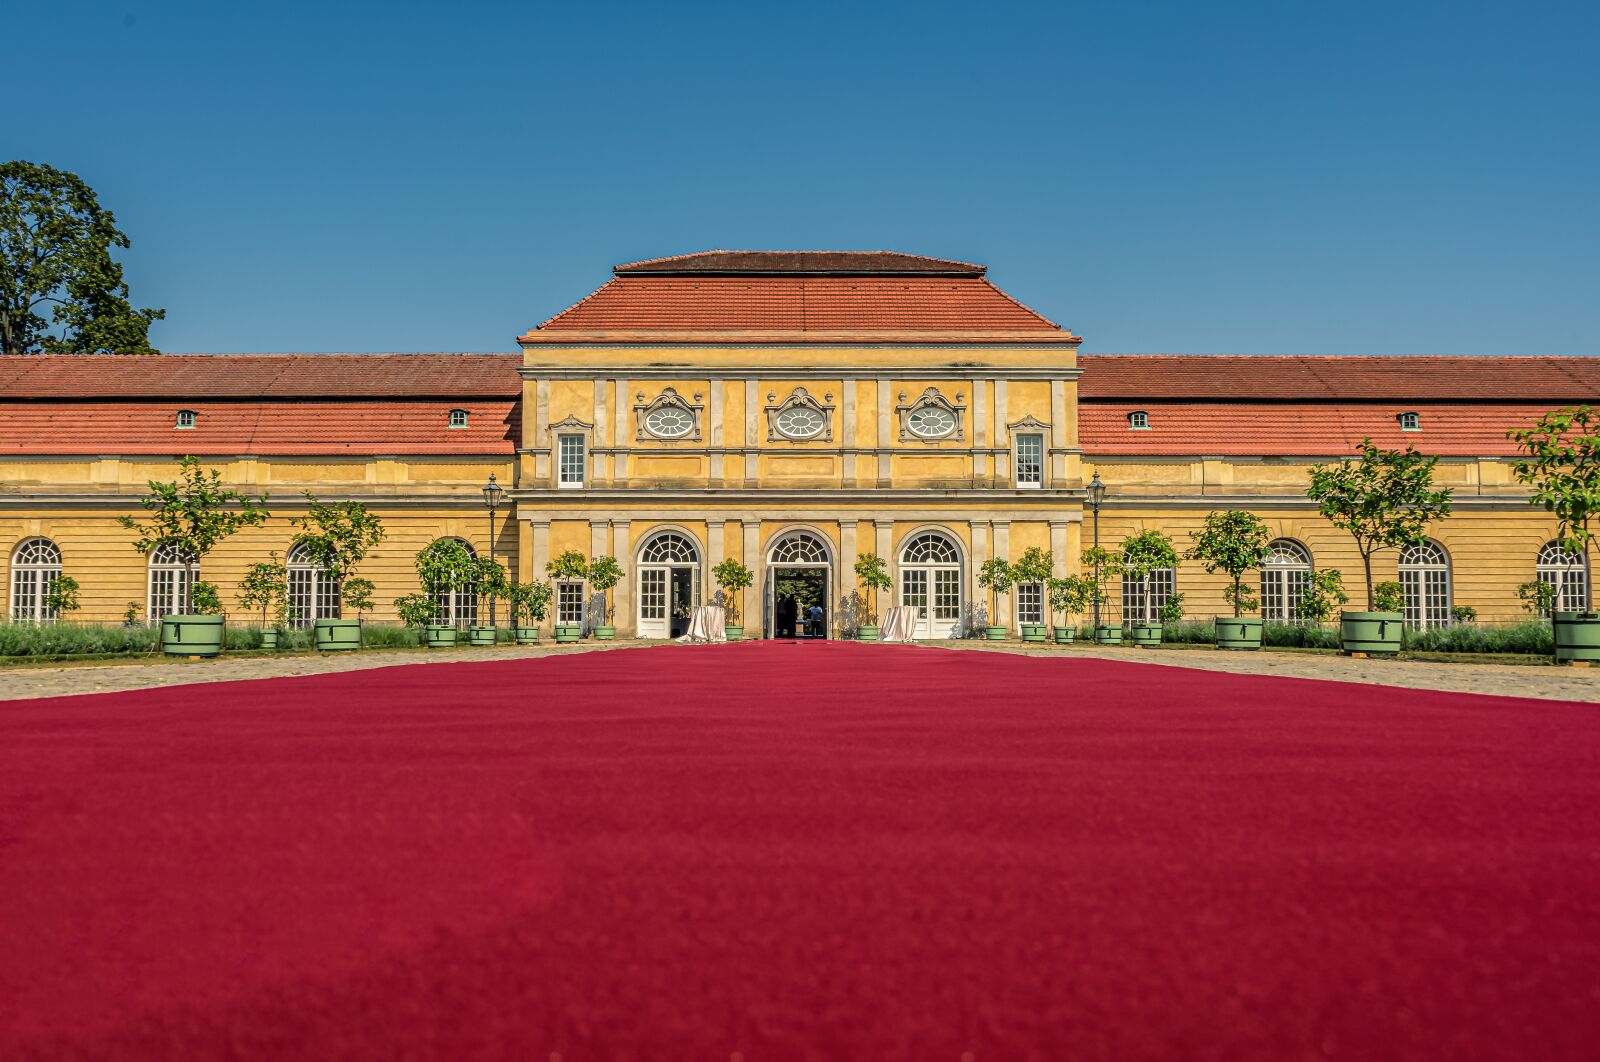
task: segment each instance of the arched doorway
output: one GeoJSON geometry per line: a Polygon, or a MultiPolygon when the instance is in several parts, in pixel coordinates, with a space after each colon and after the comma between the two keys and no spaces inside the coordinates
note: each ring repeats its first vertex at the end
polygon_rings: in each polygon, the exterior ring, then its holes
{"type": "Polygon", "coordinates": [[[636,567],[638,574],[637,635],[641,638],[659,638],[678,637],[687,631],[690,615],[699,602],[699,584],[700,554],[697,546],[687,535],[676,531],[663,531],[648,537],[641,546],[636,567]]]}
{"type": "Polygon", "coordinates": [[[961,637],[962,589],[960,552],[955,543],[945,534],[931,531],[917,534],[902,548],[900,560],[900,605],[918,609],[915,637],[921,639],[961,637]]]}
{"type": "Polygon", "coordinates": [[[768,637],[825,639],[829,628],[831,591],[831,552],[827,544],[819,535],[807,530],[796,530],[785,533],[774,542],[768,553],[767,631],[768,637]]]}

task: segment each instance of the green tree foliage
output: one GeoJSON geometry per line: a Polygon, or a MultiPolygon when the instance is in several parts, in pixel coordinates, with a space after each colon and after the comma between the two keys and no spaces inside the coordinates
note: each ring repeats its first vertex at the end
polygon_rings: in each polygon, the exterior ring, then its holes
{"type": "Polygon", "coordinates": [[[252,611],[260,609],[263,627],[267,625],[269,610],[281,623],[285,617],[287,605],[287,570],[275,552],[271,552],[268,560],[252,564],[246,571],[238,586],[236,597],[240,607],[252,611]]]}
{"type": "Polygon", "coordinates": [[[574,550],[567,550],[546,564],[546,572],[549,577],[558,580],[586,580],[589,574],[588,561],[581,552],[574,550]]]}
{"type": "Polygon", "coordinates": [[[1093,589],[1089,605],[1106,604],[1111,600],[1106,588],[1110,581],[1120,576],[1122,572],[1122,556],[1103,547],[1092,546],[1083,550],[1080,556],[1080,563],[1093,589]]]}
{"type": "Polygon", "coordinates": [[[177,547],[184,562],[188,595],[185,611],[193,611],[195,596],[194,567],[219,543],[245,527],[259,526],[267,522],[266,498],[253,499],[224,487],[217,469],[204,470],[196,457],[186,456],[181,459],[179,479],[171,483],[148,482],[151,493],[139,501],[150,517],[145,523],[124,515],[118,518],[123,527],[136,532],[135,550],[147,556],[162,544],[177,547]]]}
{"type": "Polygon", "coordinates": [[[1153,572],[1178,568],[1179,556],[1168,536],[1156,529],[1144,529],[1123,540],[1122,572],[1139,583],[1143,592],[1141,596],[1144,614],[1136,618],[1148,623],[1156,619],[1149,583],[1153,572]]]}
{"type": "Polygon", "coordinates": [[[1180,593],[1173,593],[1166,598],[1157,614],[1157,618],[1165,625],[1172,625],[1181,622],[1183,618],[1183,611],[1184,595],[1180,593]]]}
{"type": "Polygon", "coordinates": [[[1223,572],[1230,578],[1230,585],[1223,590],[1225,599],[1233,608],[1235,617],[1256,609],[1258,604],[1254,588],[1243,581],[1244,575],[1257,569],[1264,563],[1269,553],[1270,533],[1266,524],[1254,514],[1244,511],[1211,511],[1200,530],[1191,535],[1192,544],[1186,555],[1188,559],[1201,561],[1208,573],[1223,572]]]}
{"type": "Polygon", "coordinates": [[[434,598],[421,593],[413,593],[394,599],[393,604],[403,624],[409,627],[422,627],[431,622],[434,612],[434,598]]]}
{"type": "Polygon", "coordinates": [[[1373,589],[1373,610],[1384,612],[1401,612],[1404,608],[1404,589],[1401,583],[1394,581],[1384,581],[1376,584],[1373,589]]]}
{"type": "Polygon", "coordinates": [[[601,556],[593,559],[588,566],[588,579],[592,587],[603,595],[603,616],[605,625],[609,626],[614,619],[615,605],[611,591],[622,580],[623,572],[615,557],[601,556]]]}
{"type": "Polygon", "coordinates": [[[1363,562],[1368,610],[1375,610],[1371,557],[1380,550],[1419,544],[1425,541],[1427,525],[1451,513],[1452,490],[1432,487],[1432,476],[1438,457],[1425,457],[1409,446],[1403,451],[1381,449],[1365,438],[1358,458],[1329,466],[1319,464],[1311,467],[1307,496],[1319,504],[1319,512],[1335,526],[1352,534],[1363,562]]]}
{"type": "Polygon", "coordinates": [[[1538,579],[1520,584],[1517,589],[1518,598],[1522,601],[1524,610],[1535,615],[1547,615],[1553,611],[1556,597],[1555,585],[1538,579]]]}
{"type": "Polygon", "coordinates": [[[359,619],[364,619],[364,612],[374,606],[373,597],[376,587],[371,580],[359,576],[341,581],[341,596],[346,607],[357,609],[359,619]]]}
{"type": "Polygon", "coordinates": [[[892,585],[884,558],[871,551],[858,556],[853,568],[859,586],[867,592],[867,605],[861,623],[868,626],[876,625],[879,621],[878,602],[878,593],[888,591],[892,585]]]}
{"type": "Polygon", "coordinates": [[[1094,602],[1095,584],[1093,579],[1085,574],[1060,578],[1051,578],[1047,584],[1050,606],[1053,612],[1063,614],[1070,624],[1072,616],[1085,614],[1094,602]]]}
{"type": "Polygon", "coordinates": [[[442,538],[431,543],[416,554],[415,567],[429,604],[429,616],[440,596],[448,592],[462,592],[472,584],[478,573],[478,560],[463,542],[455,538],[442,538]]]}
{"type": "Polygon", "coordinates": [[[1053,552],[1037,547],[1029,547],[1012,567],[1011,572],[1014,583],[1018,584],[1033,583],[1046,584],[1052,576],[1054,568],[1053,552]]]}
{"type": "Polygon", "coordinates": [[[93,190],[76,174],[20,160],[0,164],[0,354],[155,353],[148,339],[149,324],[166,316],[163,310],[133,309],[120,265],[112,257],[112,248],[128,248],[130,240],[116,227],[114,215],[101,207],[93,190]]]}
{"type": "Polygon", "coordinates": [[[312,563],[325,571],[331,578],[342,581],[353,574],[357,566],[386,535],[380,519],[359,502],[349,501],[332,504],[322,503],[307,491],[307,513],[291,519],[290,523],[301,531],[295,536],[295,543],[303,547],[312,563]]]}
{"type": "Polygon", "coordinates": [[[196,582],[193,586],[191,596],[191,606],[196,614],[207,615],[214,615],[221,614],[223,610],[219,591],[215,584],[202,580],[196,582]]]}
{"type": "MultiPolygon", "coordinates": [[[[1513,465],[1517,478],[1530,487],[1530,503],[1543,508],[1557,517],[1561,544],[1568,551],[1586,560],[1593,534],[1590,526],[1600,506],[1600,414],[1586,404],[1548,412],[1529,429],[1514,429],[1507,434],[1527,456],[1513,465]]],[[[1592,598],[1586,583],[1586,606],[1592,607],[1592,598]]]]}
{"type": "Polygon", "coordinates": [[[728,624],[737,626],[742,616],[742,605],[743,593],[753,582],[753,572],[736,558],[729,557],[713,567],[712,574],[723,595],[728,624]]]}
{"type": "Polygon", "coordinates": [[[1337,610],[1350,600],[1342,586],[1342,573],[1337,569],[1320,569],[1311,574],[1304,592],[1296,606],[1295,615],[1298,621],[1305,624],[1323,624],[1329,621],[1337,610]]]}
{"type": "Polygon", "coordinates": [[[508,595],[511,581],[505,566],[489,557],[477,557],[475,561],[475,566],[470,582],[485,603],[497,601],[508,595]]]}
{"type": "Polygon", "coordinates": [[[554,590],[547,581],[537,582],[510,582],[506,589],[506,595],[511,611],[511,622],[514,627],[520,625],[518,621],[519,616],[528,616],[531,625],[535,625],[545,619],[554,590]]]}
{"type": "Polygon", "coordinates": [[[988,623],[995,625],[999,614],[998,603],[999,596],[1009,592],[1015,582],[1011,565],[1002,558],[995,557],[985,561],[979,569],[978,584],[990,591],[990,607],[988,623]]]}
{"type": "Polygon", "coordinates": [[[64,616],[80,608],[79,597],[80,587],[76,579],[67,575],[61,575],[52,580],[45,594],[44,606],[59,616],[64,616]]]}

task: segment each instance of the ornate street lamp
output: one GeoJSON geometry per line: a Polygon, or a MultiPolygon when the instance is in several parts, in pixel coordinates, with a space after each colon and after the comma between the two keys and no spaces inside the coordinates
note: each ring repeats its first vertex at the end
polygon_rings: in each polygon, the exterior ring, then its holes
{"type": "MultiPolygon", "coordinates": [[[[1093,544],[1097,549],[1099,545],[1098,525],[1100,509],[1107,491],[1106,485],[1102,482],[1098,471],[1095,472],[1086,490],[1089,505],[1093,514],[1093,544]]],[[[1097,633],[1100,625],[1100,567],[1097,554],[1094,575],[1095,581],[1094,624],[1097,633]]]]}
{"type": "MultiPolygon", "coordinates": [[[[495,513],[504,490],[498,485],[495,474],[491,473],[488,482],[482,489],[489,516],[489,560],[493,562],[495,524],[495,513]]],[[[496,601],[492,594],[490,600],[490,627],[496,627],[496,601]]]]}

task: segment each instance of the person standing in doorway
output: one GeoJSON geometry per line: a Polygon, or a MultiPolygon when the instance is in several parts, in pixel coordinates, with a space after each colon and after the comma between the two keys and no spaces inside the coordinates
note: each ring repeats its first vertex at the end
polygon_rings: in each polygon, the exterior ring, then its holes
{"type": "Polygon", "coordinates": [[[812,637],[823,637],[823,610],[820,604],[813,604],[809,611],[809,632],[812,637]]]}

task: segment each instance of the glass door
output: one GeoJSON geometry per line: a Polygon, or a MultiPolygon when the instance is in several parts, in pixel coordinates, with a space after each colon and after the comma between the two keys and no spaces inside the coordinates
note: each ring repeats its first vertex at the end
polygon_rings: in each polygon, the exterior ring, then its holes
{"type": "Polygon", "coordinates": [[[917,609],[917,617],[915,637],[923,638],[928,636],[929,622],[928,597],[928,574],[925,569],[915,568],[906,568],[901,571],[902,582],[900,600],[902,606],[917,609]]]}
{"type": "Polygon", "coordinates": [[[666,638],[669,632],[668,615],[667,569],[662,567],[642,567],[639,576],[638,636],[642,638],[666,638]]]}

